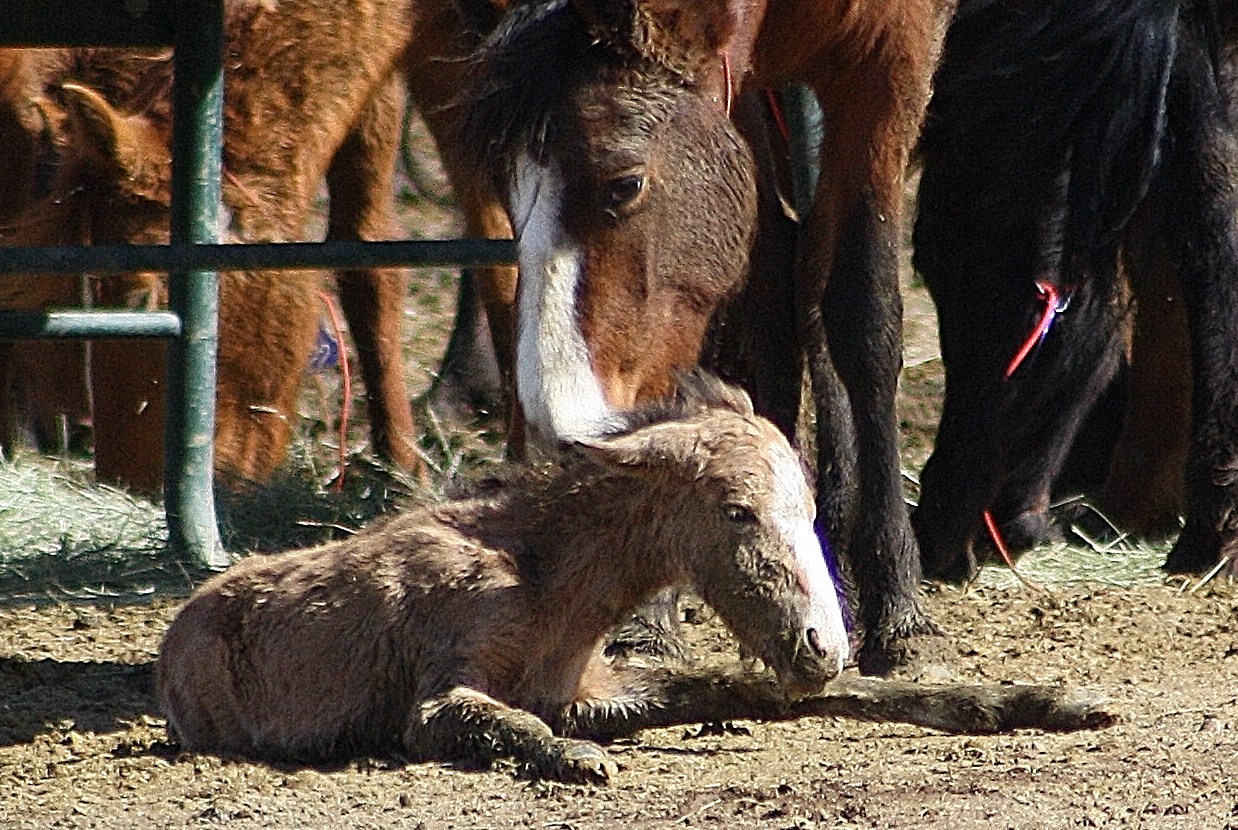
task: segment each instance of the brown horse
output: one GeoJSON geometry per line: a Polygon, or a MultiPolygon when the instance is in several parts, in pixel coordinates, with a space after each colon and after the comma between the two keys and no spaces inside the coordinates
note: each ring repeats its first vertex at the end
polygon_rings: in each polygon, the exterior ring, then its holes
{"type": "Polygon", "coordinates": [[[531,468],[468,497],[404,514],[347,540],[307,550],[243,560],[198,589],[168,630],[157,665],[157,689],[172,733],[186,749],[305,761],[375,752],[482,762],[513,756],[539,776],[604,782],[615,770],[602,748],[579,737],[608,738],[653,725],[732,718],[842,714],[908,720],[946,729],[986,731],[1032,725],[1059,729],[1102,725],[1112,720],[1094,698],[1037,687],[913,689],[859,678],[821,691],[841,670],[849,648],[836,596],[814,529],[812,496],[798,458],[776,426],[754,415],[745,395],[696,377],[682,398],[661,409],[620,417],[614,433],[575,444],[573,457],[554,467],[531,468]],[[747,648],[773,669],[773,678],[735,673],[641,670],[602,658],[599,642],[640,600],[665,584],[692,583],[747,648]]]}
{"type": "MultiPolygon", "coordinates": [[[[455,134],[454,100],[464,67],[458,59],[475,44],[450,0],[365,0],[329,6],[307,0],[290,0],[275,6],[238,0],[227,4],[223,195],[231,242],[305,240],[319,186],[325,178],[330,196],[328,240],[374,240],[396,238],[393,174],[407,96],[419,107],[438,142],[470,236],[510,236],[506,217],[487,187],[460,164],[460,151],[443,137],[455,134]]],[[[5,188],[4,215],[18,218],[8,244],[90,244],[166,242],[169,193],[170,54],[123,50],[77,49],[49,51],[6,50],[0,63],[1,127],[21,161],[5,171],[19,180],[5,188]],[[42,156],[54,159],[50,183],[36,181],[42,156]]],[[[297,393],[322,311],[320,274],[240,271],[223,275],[215,464],[223,480],[236,484],[266,479],[285,458],[297,393]]],[[[90,350],[97,471],[101,477],[157,491],[161,472],[163,346],[148,342],[98,342],[90,350]]],[[[408,469],[420,465],[400,348],[405,276],[400,269],[357,269],[338,273],[335,281],[361,364],[375,452],[408,469]]],[[[81,305],[83,290],[75,278],[4,279],[0,293],[5,308],[81,305]]],[[[89,282],[88,292],[97,306],[130,306],[159,303],[162,280],[150,274],[89,282]]],[[[499,354],[508,353],[513,268],[491,269],[479,279],[492,306],[491,327],[499,354]]],[[[67,365],[37,374],[64,379],[81,378],[79,348],[65,345],[18,344],[16,366],[29,365],[31,351],[42,361],[51,347],[67,365]]],[[[74,380],[68,392],[34,388],[27,395],[49,409],[85,408],[86,382],[74,380]]]]}
{"type": "MultiPolygon", "coordinates": [[[[824,534],[847,557],[859,594],[860,622],[866,634],[860,664],[870,671],[886,672],[942,645],[918,598],[920,565],[901,486],[894,398],[901,358],[901,306],[897,278],[905,171],[919,131],[943,34],[953,5],[947,0],[762,2],[717,0],[711,2],[552,0],[515,9],[479,54],[467,143],[490,167],[517,229],[520,266],[516,375],[517,394],[534,436],[550,441],[594,434],[618,412],[671,389],[673,371],[697,361],[709,318],[742,281],[755,215],[752,161],[727,112],[737,93],[804,81],[815,91],[828,119],[814,208],[803,218],[793,311],[766,324],[799,329],[813,383],[818,444],[818,499],[824,534]]],[[[756,373],[800,373],[798,355],[768,353],[756,373]]]]}

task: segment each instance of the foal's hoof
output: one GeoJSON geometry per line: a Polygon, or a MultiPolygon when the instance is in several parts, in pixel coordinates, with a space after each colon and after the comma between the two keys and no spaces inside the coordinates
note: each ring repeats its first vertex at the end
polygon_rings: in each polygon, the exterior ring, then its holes
{"type": "Polygon", "coordinates": [[[680,662],[686,662],[689,657],[688,648],[678,622],[639,614],[634,616],[617,628],[604,648],[605,656],[621,658],[641,657],[680,662]]]}
{"type": "Polygon", "coordinates": [[[552,751],[547,754],[543,768],[537,771],[541,777],[571,783],[607,784],[617,772],[617,766],[600,746],[589,741],[569,739],[560,739],[555,742],[552,751]]]}

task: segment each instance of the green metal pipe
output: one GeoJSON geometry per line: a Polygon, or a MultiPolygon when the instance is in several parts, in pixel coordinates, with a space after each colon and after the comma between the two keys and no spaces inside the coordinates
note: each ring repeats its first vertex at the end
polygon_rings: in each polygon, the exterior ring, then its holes
{"type": "MultiPolygon", "coordinates": [[[[218,570],[230,564],[218,534],[213,491],[213,448],[215,412],[215,376],[218,335],[218,281],[216,272],[186,268],[169,274],[169,308],[182,322],[182,336],[170,342],[166,416],[164,490],[170,548],[218,570]]],[[[219,235],[223,117],[223,0],[184,0],[178,4],[174,54],[172,165],[173,172],[170,237],[173,244],[217,243],[219,235]]]]}
{"type": "Polygon", "coordinates": [[[175,338],[181,335],[182,328],[180,318],[172,312],[92,311],[0,312],[0,340],[59,338],[99,339],[104,338],[175,338]]]}
{"type": "Polygon", "coordinates": [[[468,267],[515,264],[515,243],[510,240],[459,239],[443,240],[222,244],[119,245],[87,247],[46,247],[0,248],[0,274],[114,274],[138,271],[215,270],[301,269],[391,267],[428,267],[458,265],[468,267]]]}

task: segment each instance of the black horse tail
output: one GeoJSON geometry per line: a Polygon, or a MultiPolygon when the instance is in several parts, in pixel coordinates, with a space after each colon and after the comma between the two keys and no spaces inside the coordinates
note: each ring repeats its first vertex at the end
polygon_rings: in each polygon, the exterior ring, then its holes
{"type": "Polygon", "coordinates": [[[925,162],[916,232],[916,265],[928,278],[940,270],[980,274],[998,267],[1006,278],[1041,279],[1068,284],[1078,280],[1096,257],[1111,257],[1118,236],[1147,193],[1158,168],[1167,130],[1167,89],[1182,37],[1195,38],[1212,57],[1212,68],[1219,73],[1220,40],[1214,0],[962,0],[948,34],[919,150],[925,162]]]}

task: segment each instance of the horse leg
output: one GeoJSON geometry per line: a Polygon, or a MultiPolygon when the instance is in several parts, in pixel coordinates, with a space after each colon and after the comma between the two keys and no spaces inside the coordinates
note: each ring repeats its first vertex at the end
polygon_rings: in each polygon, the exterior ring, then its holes
{"type": "Polygon", "coordinates": [[[462,268],[458,285],[455,317],[444,354],[427,395],[428,402],[439,417],[455,423],[467,424],[477,419],[505,412],[504,382],[495,356],[490,329],[480,294],[479,279],[475,269],[462,268]]]}
{"type": "Polygon", "coordinates": [[[1141,221],[1125,239],[1123,255],[1135,300],[1135,319],[1131,343],[1131,364],[1126,415],[1097,504],[1102,514],[1118,528],[1146,538],[1163,538],[1180,530],[1179,517],[1183,514],[1184,473],[1190,440],[1191,404],[1189,333],[1178,270],[1151,222],[1141,221]]]}
{"type": "MultiPolygon", "coordinates": [[[[468,269],[461,279],[471,281],[476,289],[490,334],[489,349],[477,334],[471,339],[475,346],[465,364],[469,384],[475,387],[479,382],[479,374],[500,379],[501,402],[498,411],[506,410],[509,430],[509,455],[518,459],[525,456],[523,423],[514,394],[515,304],[517,276],[516,266],[492,266],[468,269]]],[[[465,221],[465,233],[470,238],[511,239],[512,232],[506,212],[487,183],[480,181],[473,171],[467,170],[457,148],[442,151],[442,157],[465,221]]],[[[446,130],[436,117],[431,127],[432,131],[446,130]]],[[[450,352],[443,361],[449,367],[455,362],[450,352]]],[[[495,389],[485,392],[486,400],[494,401],[495,389]]],[[[474,320],[480,324],[482,315],[474,313],[474,320]]],[[[467,299],[462,287],[461,303],[467,299]]]]}
{"type": "Polygon", "coordinates": [[[90,446],[90,398],[87,387],[85,354],[88,347],[84,342],[28,341],[8,344],[10,355],[9,379],[1,388],[7,389],[9,413],[4,416],[9,434],[6,442],[17,441],[22,434],[33,438],[34,446],[43,452],[74,453],[88,450],[90,446]]]}
{"type": "Polygon", "coordinates": [[[120,484],[141,493],[156,497],[161,495],[164,457],[163,432],[165,413],[165,378],[167,362],[167,345],[159,342],[98,341],[91,345],[91,386],[95,391],[92,419],[95,443],[95,471],[97,480],[120,484]]]}
{"type": "Polygon", "coordinates": [[[11,342],[0,342],[0,452],[6,459],[11,460],[16,447],[21,441],[21,426],[19,422],[16,381],[16,363],[15,344],[11,342]]]}
{"type": "MultiPolygon", "coordinates": [[[[431,393],[431,401],[466,400],[476,407],[498,411],[505,406],[512,426],[516,425],[518,408],[514,403],[512,376],[514,361],[515,301],[517,274],[515,266],[470,268],[462,272],[456,320],[439,379],[431,393]],[[474,292],[485,312],[484,319],[471,296],[474,292]],[[490,343],[484,343],[488,325],[490,343]]],[[[410,93],[433,138],[447,176],[463,216],[468,238],[509,239],[513,236],[506,212],[483,175],[472,167],[458,139],[460,111],[456,105],[465,63],[461,60],[442,60],[418,64],[406,72],[410,93]]],[[[450,45],[434,42],[420,54],[436,54],[451,50],[450,45]]],[[[519,444],[522,432],[514,429],[511,434],[519,444]]]]}
{"type": "Polygon", "coordinates": [[[404,749],[415,758],[465,760],[488,767],[497,757],[512,758],[528,767],[538,777],[565,781],[603,783],[616,773],[616,767],[599,745],[584,740],[556,737],[546,723],[531,713],[508,706],[474,689],[460,686],[425,702],[408,720],[403,735],[404,749]]]}
{"type": "MultiPolygon", "coordinates": [[[[469,401],[498,411],[515,409],[512,381],[514,361],[515,303],[517,272],[515,266],[492,266],[466,269],[462,272],[460,294],[452,340],[444,359],[439,388],[433,393],[440,400],[463,393],[469,401]],[[480,306],[469,306],[471,292],[480,306]],[[488,327],[489,344],[483,339],[488,327]]],[[[454,142],[455,112],[440,109],[424,115],[428,127],[435,138],[444,167],[463,216],[466,236],[471,238],[511,239],[512,231],[505,211],[490,187],[466,163],[462,151],[454,142]]]]}
{"type": "Polygon", "coordinates": [[[749,263],[749,274],[742,289],[715,314],[702,362],[722,376],[740,384],[750,393],[756,411],[773,421],[790,439],[795,436],[803,383],[803,364],[796,356],[802,354],[795,325],[795,255],[798,224],[790,206],[792,200],[785,138],[773,131],[766,101],[759,95],[747,92],[736,100],[732,118],[751,147],[757,167],[758,195],[758,225],[749,263]]]}
{"type": "Polygon", "coordinates": [[[1183,39],[1170,81],[1167,107],[1171,140],[1167,149],[1162,178],[1166,190],[1161,209],[1171,253],[1179,260],[1191,336],[1191,357],[1194,371],[1191,443],[1186,476],[1186,522],[1164,566],[1172,572],[1204,572],[1227,557],[1233,564],[1238,551],[1238,377],[1238,199],[1232,183],[1238,178],[1238,138],[1226,116],[1226,101],[1216,83],[1206,48],[1191,39],[1183,39]]]}
{"type": "MultiPolygon", "coordinates": [[[[360,268],[341,271],[337,277],[340,301],[359,357],[365,389],[374,452],[404,469],[422,471],[405,375],[402,320],[407,287],[407,272],[397,268],[360,268]]],[[[393,74],[376,92],[333,159],[326,175],[330,199],[327,239],[371,241],[402,237],[394,211],[395,198],[393,176],[403,123],[405,95],[402,79],[393,74]]]]}
{"type": "Polygon", "coordinates": [[[797,293],[818,418],[818,501],[828,540],[844,551],[858,592],[859,620],[865,639],[858,655],[863,672],[882,674],[939,657],[943,645],[919,595],[920,562],[902,490],[895,399],[901,363],[902,304],[898,280],[904,177],[910,150],[917,136],[932,63],[929,45],[908,42],[904,51],[920,59],[885,63],[875,58],[813,84],[829,117],[815,204],[805,227],[797,293]]]}

